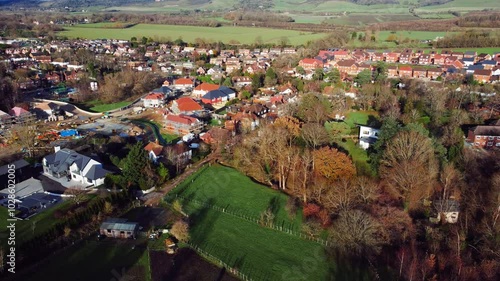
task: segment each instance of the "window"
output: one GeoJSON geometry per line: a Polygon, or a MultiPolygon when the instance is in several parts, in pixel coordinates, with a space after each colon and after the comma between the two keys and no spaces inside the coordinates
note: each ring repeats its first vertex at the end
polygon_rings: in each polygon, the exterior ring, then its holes
{"type": "Polygon", "coordinates": [[[72,175],[73,178],[76,179],[76,175],[72,175]]]}
{"type": "Polygon", "coordinates": [[[492,146],[493,144],[493,142],[489,142],[488,141],[487,146],[492,146]]]}
{"type": "Polygon", "coordinates": [[[111,233],[111,229],[107,229],[107,232],[110,233],[111,233]]]}
{"type": "Polygon", "coordinates": [[[489,140],[494,140],[494,137],[493,136],[489,136],[488,139],[489,140]]]}
{"type": "Polygon", "coordinates": [[[479,142],[475,142],[474,144],[475,146],[479,146],[481,144],[479,142]]]}
{"type": "Polygon", "coordinates": [[[367,135],[369,135],[370,132],[368,131],[363,131],[362,134],[367,135]]]}
{"type": "Polygon", "coordinates": [[[496,146],[499,147],[500,147],[500,143],[496,143],[496,146]]]}

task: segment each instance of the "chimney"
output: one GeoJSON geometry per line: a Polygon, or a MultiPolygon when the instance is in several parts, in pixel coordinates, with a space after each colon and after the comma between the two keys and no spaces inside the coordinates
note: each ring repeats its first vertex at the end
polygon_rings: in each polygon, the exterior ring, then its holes
{"type": "Polygon", "coordinates": [[[55,146],[54,149],[54,150],[56,154],[59,150],[60,152],[61,147],[59,146],[55,146]]]}
{"type": "Polygon", "coordinates": [[[159,144],[159,141],[157,137],[155,140],[156,145],[157,144],[159,144]]]}

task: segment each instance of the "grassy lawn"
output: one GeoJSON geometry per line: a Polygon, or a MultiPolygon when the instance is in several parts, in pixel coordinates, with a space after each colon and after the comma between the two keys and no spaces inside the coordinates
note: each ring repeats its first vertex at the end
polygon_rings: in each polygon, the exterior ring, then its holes
{"type": "Polygon", "coordinates": [[[375,111],[355,111],[353,112],[349,112],[346,117],[345,122],[347,124],[352,128],[356,127],[356,125],[368,125],[369,121],[372,121],[369,119],[378,118],[378,113],[375,111]]]}
{"type": "Polygon", "coordinates": [[[85,25],[70,27],[65,27],[66,31],[60,32],[59,35],[74,38],[78,37],[92,39],[102,38],[117,39],[129,39],[134,36],[140,38],[143,36],[155,38],[159,40],[164,39],[174,40],[180,38],[187,42],[194,42],[196,38],[203,38],[214,41],[221,41],[227,43],[232,40],[236,40],[242,43],[254,43],[256,39],[260,37],[264,43],[279,43],[280,39],[284,37],[288,38],[290,44],[297,45],[305,44],[306,42],[322,38],[326,34],[315,34],[310,32],[306,32],[255,27],[243,27],[225,26],[216,28],[206,27],[151,24],[139,24],[132,27],[123,29],[110,29],[99,27],[92,28],[85,25]]]}
{"type": "Polygon", "coordinates": [[[300,275],[301,280],[326,280],[336,271],[335,264],[326,255],[322,245],[283,232],[270,229],[231,214],[243,214],[248,217],[259,218],[260,213],[268,208],[272,209],[276,219],[299,231],[302,220],[300,209],[294,218],[290,217],[285,209],[288,196],[254,182],[246,176],[231,168],[218,165],[212,165],[196,173],[178,186],[168,196],[167,201],[174,201],[176,194],[188,199],[183,201],[184,211],[190,215],[191,225],[191,243],[196,245],[232,266],[236,266],[244,273],[257,280],[282,280],[300,275]],[[194,200],[216,206],[225,208],[227,213],[198,204],[194,200]]]}
{"type": "Polygon", "coordinates": [[[171,143],[179,141],[181,137],[177,135],[173,134],[164,133],[162,134],[161,134],[163,138],[166,142],[171,143]]]}
{"type": "Polygon", "coordinates": [[[132,244],[128,241],[110,240],[106,239],[102,241],[85,241],[70,247],[52,257],[42,266],[36,272],[37,280],[42,281],[63,280],[86,281],[91,280],[95,281],[124,280],[151,280],[151,274],[149,270],[149,257],[145,245],[138,245],[132,248],[132,244]],[[131,272],[127,272],[131,267],[135,267],[131,272]]]}
{"type": "MultiPolygon", "coordinates": [[[[57,210],[63,210],[71,205],[73,203],[70,201],[65,201],[60,203],[54,207],[40,213],[26,220],[20,220],[16,222],[16,243],[21,244],[26,241],[49,230],[53,226],[61,221],[61,219],[56,219],[54,216],[54,212],[57,210]]],[[[0,226],[1,228],[0,235],[7,233],[5,227],[7,215],[7,209],[3,207],[0,207],[0,226]]]]}
{"type": "Polygon", "coordinates": [[[91,110],[97,112],[105,112],[116,109],[126,106],[130,104],[131,103],[127,101],[117,102],[118,103],[105,104],[100,101],[93,101],[89,103],[88,103],[90,111],[91,110]]]}

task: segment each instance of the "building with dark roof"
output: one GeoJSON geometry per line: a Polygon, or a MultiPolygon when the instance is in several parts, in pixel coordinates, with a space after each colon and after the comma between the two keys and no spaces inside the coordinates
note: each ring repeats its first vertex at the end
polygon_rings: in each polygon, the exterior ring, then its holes
{"type": "Polygon", "coordinates": [[[236,92],[228,87],[222,86],[218,88],[218,89],[210,91],[201,98],[202,102],[207,103],[205,104],[210,104],[222,102],[226,102],[229,100],[236,98],[236,92]]]}
{"type": "Polygon", "coordinates": [[[7,188],[9,183],[8,178],[9,180],[9,173],[12,172],[15,176],[16,183],[29,179],[33,175],[32,170],[28,162],[23,159],[18,160],[11,163],[0,167],[0,189],[7,188]]]}
{"type": "Polygon", "coordinates": [[[467,140],[473,144],[473,146],[482,148],[491,149],[495,148],[500,149],[500,125],[493,125],[489,126],[485,125],[480,125],[482,126],[477,126],[472,128],[468,131],[468,135],[467,140]]]}
{"type": "Polygon", "coordinates": [[[66,176],[69,180],[85,186],[98,186],[104,184],[104,179],[109,172],[102,168],[102,164],[89,157],[80,154],[68,149],[60,149],[56,146],[56,152],[53,154],[45,156],[43,160],[43,173],[47,175],[58,179],[66,176]]]}
{"type": "Polygon", "coordinates": [[[118,238],[126,239],[129,238],[136,238],[139,230],[139,224],[134,222],[129,222],[125,219],[114,218],[110,218],[104,222],[100,225],[99,234],[107,236],[105,237],[118,238]]]}

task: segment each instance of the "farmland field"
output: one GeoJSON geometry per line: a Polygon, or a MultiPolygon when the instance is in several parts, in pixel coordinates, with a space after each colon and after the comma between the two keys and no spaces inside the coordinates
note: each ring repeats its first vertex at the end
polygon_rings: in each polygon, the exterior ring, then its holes
{"type": "Polygon", "coordinates": [[[233,267],[237,267],[241,272],[256,280],[288,280],[293,277],[302,280],[328,280],[335,277],[335,280],[370,280],[366,267],[361,266],[354,271],[345,268],[341,270],[333,256],[327,253],[325,247],[318,243],[293,235],[262,226],[251,219],[246,219],[234,214],[241,214],[248,218],[259,218],[259,214],[269,208],[275,215],[276,224],[287,226],[295,231],[300,230],[302,220],[300,209],[293,218],[285,210],[285,206],[288,199],[287,195],[273,190],[256,183],[234,169],[217,165],[212,165],[196,173],[170,192],[166,200],[171,202],[177,198],[183,203],[184,211],[189,214],[191,226],[190,231],[191,237],[190,242],[233,267]],[[217,210],[214,206],[224,208],[225,211],[217,210]]]}
{"type": "MultiPolygon", "coordinates": [[[[66,280],[83,281],[92,280],[96,281],[123,280],[143,280],[147,281],[151,280],[151,275],[149,269],[149,257],[145,244],[138,244],[134,246],[130,240],[124,241],[106,239],[101,242],[86,240],[57,253],[44,262],[44,266],[40,266],[35,273],[26,273],[33,276],[26,276],[32,278],[36,275],[36,280],[42,281],[57,280],[66,280]]],[[[23,279],[26,280],[35,280],[33,279],[23,279]]]]}
{"type": "Polygon", "coordinates": [[[225,26],[216,28],[206,27],[165,25],[143,24],[139,24],[132,27],[124,29],[115,29],[101,28],[98,26],[94,27],[87,25],[82,25],[71,27],[66,27],[66,31],[59,32],[59,35],[71,38],[82,38],[95,39],[99,38],[122,39],[129,39],[134,36],[139,38],[143,36],[155,38],[160,40],[165,39],[175,40],[179,38],[187,42],[194,42],[196,38],[202,38],[213,41],[221,41],[228,43],[232,40],[247,44],[254,43],[259,36],[264,43],[278,43],[281,38],[287,37],[291,44],[296,45],[304,44],[309,41],[315,40],[324,37],[324,34],[316,34],[309,32],[305,32],[264,28],[240,27],[225,26]]]}

